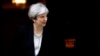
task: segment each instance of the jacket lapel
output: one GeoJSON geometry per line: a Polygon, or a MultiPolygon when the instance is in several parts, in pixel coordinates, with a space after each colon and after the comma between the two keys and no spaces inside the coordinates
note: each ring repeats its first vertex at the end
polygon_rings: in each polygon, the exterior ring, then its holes
{"type": "Polygon", "coordinates": [[[40,50],[38,54],[38,56],[42,56],[43,55],[44,56],[44,53],[46,53],[47,45],[47,37],[46,33],[45,28],[43,29],[42,40],[40,50]]]}

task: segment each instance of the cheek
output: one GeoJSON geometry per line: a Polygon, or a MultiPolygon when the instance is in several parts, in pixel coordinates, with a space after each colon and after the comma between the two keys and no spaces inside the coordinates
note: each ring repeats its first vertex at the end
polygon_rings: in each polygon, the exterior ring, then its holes
{"type": "Polygon", "coordinates": [[[38,20],[38,24],[39,22],[40,24],[44,21],[42,20],[38,20]]]}

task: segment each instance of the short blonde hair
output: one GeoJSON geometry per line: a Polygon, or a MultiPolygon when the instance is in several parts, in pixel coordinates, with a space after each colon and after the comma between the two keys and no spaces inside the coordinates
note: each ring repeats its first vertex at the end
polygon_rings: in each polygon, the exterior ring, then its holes
{"type": "Polygon", "coordinates": [[[28,16],[31,20],[35,18],[36,16],[41,14],[46,13],[48,14],[49,10],[48,9],[44,4],[39,2],[40,3],[38,3],[33,4],[29,7],[28,16]]]}

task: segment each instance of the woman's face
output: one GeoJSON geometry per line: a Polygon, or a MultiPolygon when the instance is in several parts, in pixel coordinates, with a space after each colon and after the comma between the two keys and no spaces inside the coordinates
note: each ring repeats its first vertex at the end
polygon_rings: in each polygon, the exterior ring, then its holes
{"type": "Polygon", "coordinates": [[[33,20],[35,24],[42,27],[46,26],[47,18],[47,14],[46,13],[42,13],[44,14],[37,15],[36,19],[33,20]]]}

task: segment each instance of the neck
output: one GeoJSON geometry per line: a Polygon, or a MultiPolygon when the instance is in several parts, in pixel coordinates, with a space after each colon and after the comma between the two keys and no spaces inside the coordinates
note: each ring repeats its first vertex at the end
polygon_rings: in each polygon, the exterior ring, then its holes
{"type": "Polygon", "coordinates": [[[43,27],[39,26],[34,23],[33,25],[34,27],[34,33],[37,35],[41,35],[43,30],[43,27]]]}

